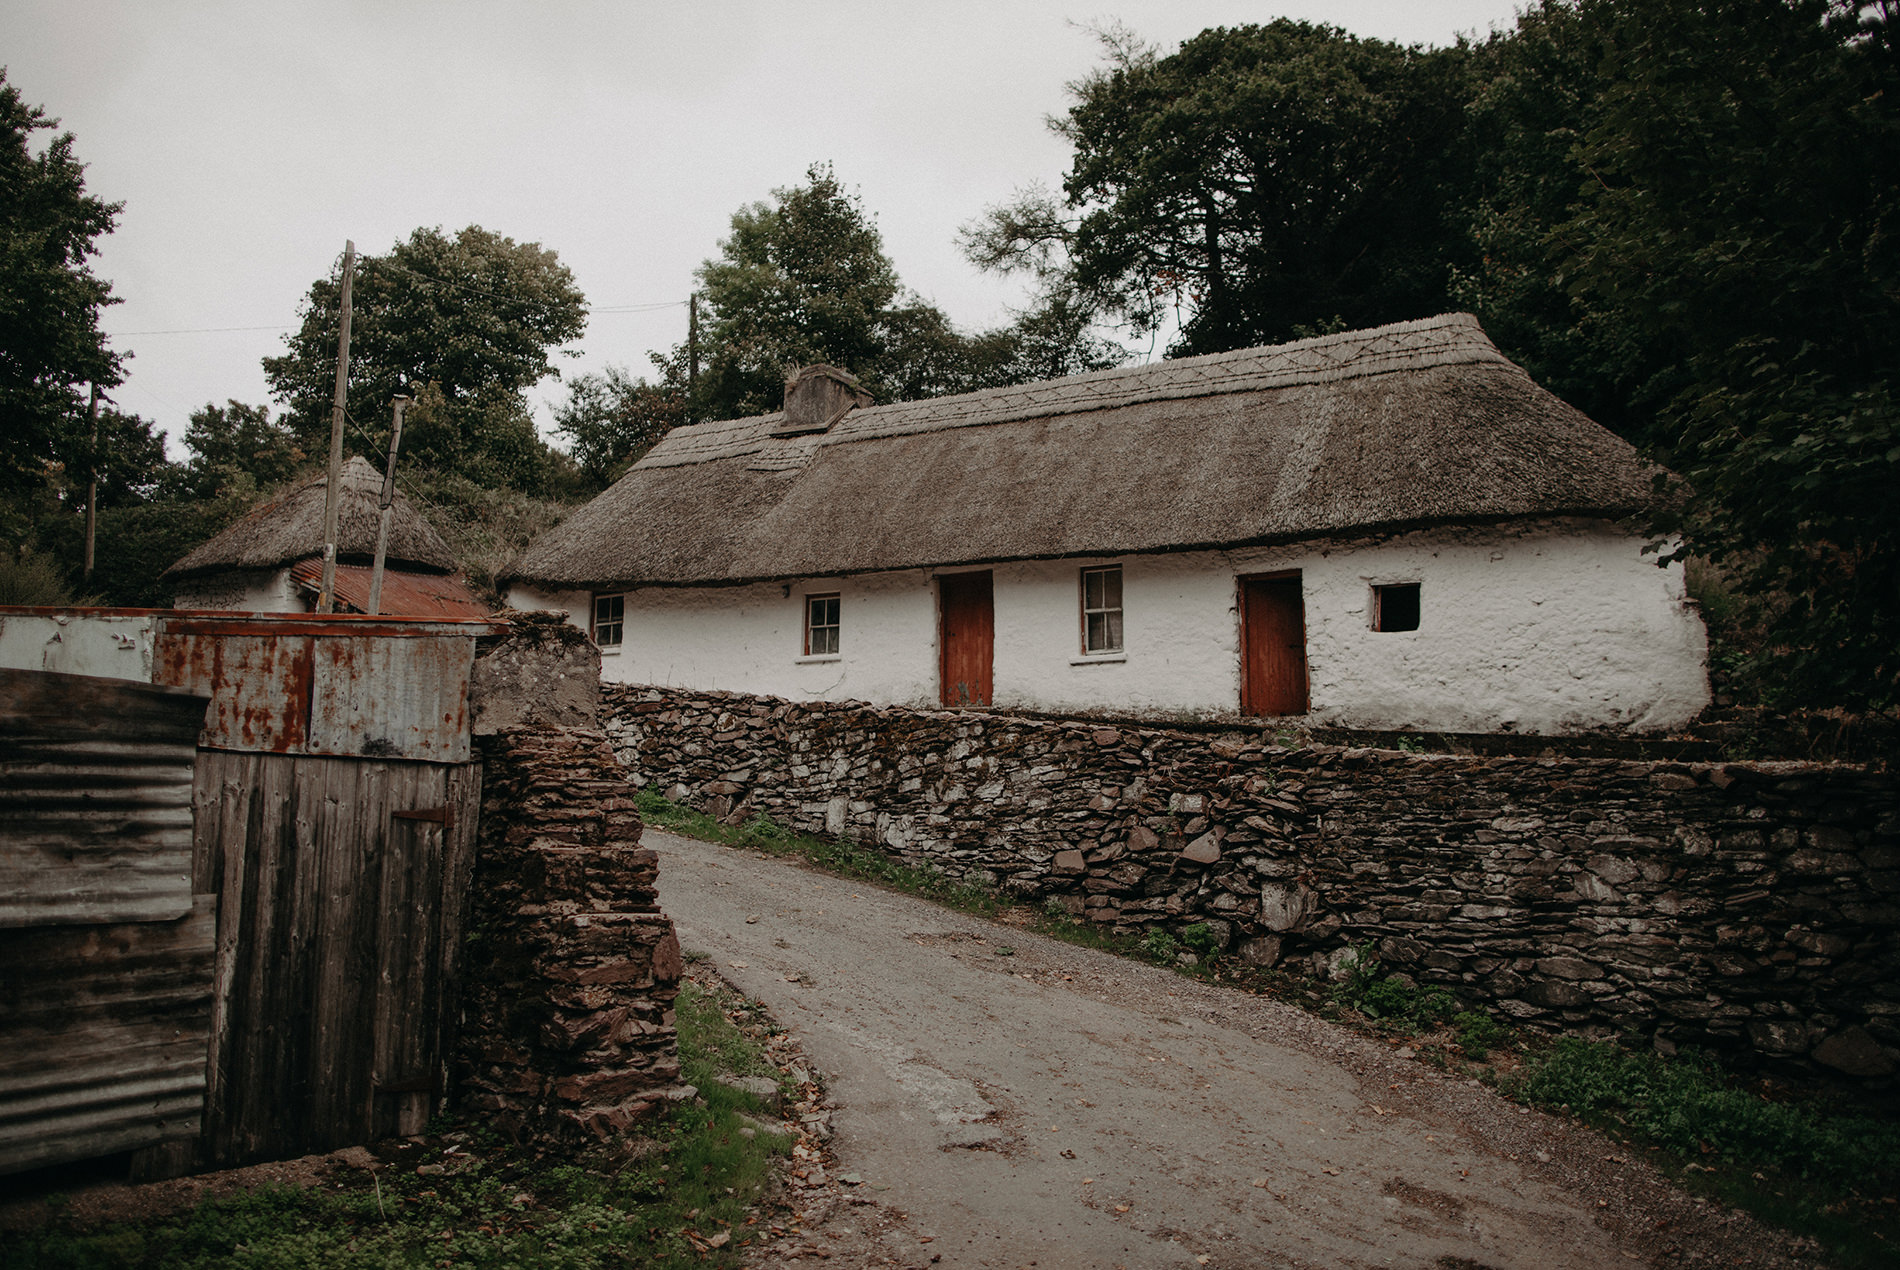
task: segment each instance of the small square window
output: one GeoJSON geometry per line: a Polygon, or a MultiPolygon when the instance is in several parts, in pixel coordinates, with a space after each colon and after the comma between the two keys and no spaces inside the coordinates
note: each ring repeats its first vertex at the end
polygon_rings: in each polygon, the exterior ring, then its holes
{"type": "Polygon", "coordinates": [[[624,595],[598,595],[594,597],[593,635],[596,645],[602,648],[619,648],[623,642],[624,620],[624,595]]]}
{"type": "Polygon", "coordinates": [[[1382,632],[1402,632],[1419,630],[1420,624],[1420,584],[1416,583],[1373,585],[1372,590],[1372,630],[1382,632]]]}
{"type": "Polygon", "coordinates": [[[840,646],[840,597],[836,594],[824,595],[811,595],[806,597],[806,618],[805,655],[810,656],[838,655],[840,646]]]}
{"type": "Polygon", "coordinates": [[[1123,652],[1123,606],[1121,565],[1081,570],[1083,649],[1084,654],[1123,652]]]}

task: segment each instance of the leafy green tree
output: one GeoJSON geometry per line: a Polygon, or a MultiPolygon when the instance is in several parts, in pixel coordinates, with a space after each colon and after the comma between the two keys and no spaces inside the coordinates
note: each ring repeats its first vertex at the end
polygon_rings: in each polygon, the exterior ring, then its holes
{"type": "Polygon", "coordinates": [[[622,474],[672,428],[690,421],[683,348],[670,355],[650,354],[659,377],[656,383],[632,376],[624,368],[611,366],[602,373],[584,375],[570,381],[568,399],[554,411],[555,429],[567,437],[570,453],[588,484],[595,490],[603,488],[622,474]]]}
{"type": "Polygon", "coordinates": [[[221,407],[212,402],[190,414],[184,441],[192,456],[179,473],[180,492],[200,498],[229,494],[254,494],[287,482],[309,458],[285,423],[272,419],[267,406],[244,404],[233,399],[221,407]]]}
{"type": "Polygon", "coordinates": [[[1074,147],[1061,198],[1033,190],[966,231],[965,250],[982,267],[1059,276],[1068,304],[1123,320],[1139,333],[1156,330],[1174,315],[1182,327],[1175,354],[1202,353],[1282,340],[1320,323],[1357,326],[1426,315],[1446,308],[1450,265],[1462,256],[1466,239],[1447,193],[1462,183],[1466,49],[1426,51],[1354,37],[1335,28],[1281,19],[1269,25],[1207,30],[1165,57],[1120,31],[1104,35],[1107,66],[1077,84],[1068,116],[1052,125],[1074,147]]]}
{"type": "MultiPolygon", "coordinates": [[[[583,333],[586,300],[554,252],[471,226],[450,237],[438,229],[420,228],[385,255],[359,258],[353,291],[349,410],[379,441],[392,395],[411,391],[418,400],[406,423],[403,450],[415,463],[521,489],[534,489],[546,476],[548,453],[535,434],[524,390],[555,372],[551,352],[583,333]]],[[[306,453],[327,453],[340,314],[341,261],[334,271],[311,286],[300,328],[286,339],[290,351],[263,363],[273,393],[286,406],[285,423],[306,453]]],[[[351,435],[349,447],[368,454],[376,448],[351,435]]]]}
{"type": "Polygon", "coordinates": [[[1575,154],[1588,176],[1574,213],[1551,233],[1568,247],[1564,283],[1590,312],[1607,315],[1627,341],[1660,351],[1669,369],[1646,388],[1659,404],[1658,446],[1696,493],[1679,523],[1691,550],[1738,569],[1746,591],[1774,598],[1778,612],[1768,655],[1792,699],[1890,707],[1900,703],[1900,505],[1900,418],[1892,387],[1900,375],[1900,171],[1900,66],[1882,10],[1815,0],[1582,0],[1577,10],[1600,36],[1603,95],[1575,154]]]}
{"type": "Polygon", "coordinates": [[[772,203],[753,203],[736,213],[718,258],[706,261],[697,274],[710,310],[694,417],[735,417],[779,409],[787,374],[803,365],[826,361],[852,372],[880,400],[908,400],[1026,381],[1055,366],[1060,374],[1112,364],[1121,351],[1091,337],[1087,320],[1072,320],[1069,311],[1031,313],[1015,326],[972,334],[959,333],[941,311],[903,289],[872,220],[826,165],[813,165],[801,186],[776,190],[772,203]]]}
{"type": "Polygon", "coordinates": [[[0,69],[0,421],[0,492],[16,498],[38,488],[50,463],[69,458],[70,420],[85,413],[84,384],[112,387],[122,380],[121,356],[109,350],[97,324],[103,307],[116,301],[107,282],[94,276],[87,260],[97,253],[96,239],[113,230],[121,204],[104,202],[86,193],[82,164],[74,158],[71,133],[54,134],[36,153],[34,134],[58,127],[39,107],[27,105],[0,69]]]}

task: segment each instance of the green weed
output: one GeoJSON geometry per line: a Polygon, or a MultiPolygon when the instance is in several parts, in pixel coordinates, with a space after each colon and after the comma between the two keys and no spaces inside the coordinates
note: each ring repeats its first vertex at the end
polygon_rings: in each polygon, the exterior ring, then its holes
{"type": "Polygon", "coordinates": [[[1673,1154],[1682,1182],[1793,1231],[1820,1240],[1843,1266],[1894,1265],[1900,1218],[1885,1199],[1900,1190],[1900,1125],[1812,1102],[1772,1098],[1762,1090],[1743,1087],[1708,1057],[1689,1053],[1674,1059],[1605,1042],[1563,1038],[1529,1060],[1505,1091],[1527,1102],[1569,1112],[1609,1132],[1673,1154]]]}

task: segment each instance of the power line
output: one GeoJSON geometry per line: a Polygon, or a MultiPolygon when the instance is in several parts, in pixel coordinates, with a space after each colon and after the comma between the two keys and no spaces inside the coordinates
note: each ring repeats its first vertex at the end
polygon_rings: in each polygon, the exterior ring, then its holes
{"type": "MultiPolygon", "coordinates": [[[[178,328],[136,331],[110,331],[102,333],[109,338],[123,338],[164,335],[295,330],[300,326],[278,325],[232,326],[201,328],[178,328]]],[[[587,309],[588,316],[623,315],[658,311],[688,305],[688,300],[617,305],[591,306],[587,309]]],[[[426,281],[440,281],[452,286],[461,285],[441,279],[432,279],[416,274],[426,281]]],[[[486,295],[495,295],[488,292],[477,292],[486,295]]]]}
{"type": "Polygon", "coordinates": [[[103,332],[109,338],[118,338],[134,336],[165,335],[178,334],[292,330],[298,328],[291,326],[275,325],[273,326],[237,326],[206,328],[177,328],[173,329],[119,332],[103,332]]]}

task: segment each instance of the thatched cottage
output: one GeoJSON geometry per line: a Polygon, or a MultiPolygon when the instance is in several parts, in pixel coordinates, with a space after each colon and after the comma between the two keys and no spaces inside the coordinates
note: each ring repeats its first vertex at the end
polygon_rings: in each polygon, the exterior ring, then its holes
{"type": "MultiPolygon", "coordinates": [[[[327,473],[320,472],[260,506],[170,566],[162,576],[174,586],[174,608],[297,613],[314,609],[320,589],[327,473]]],[[[471,593],[446,542],[399,491],[393,496],[380,610],[383,615],[448,618],[485,618],[492,610],[471,593]]],[[[380,497],[384,478],[367,460],[353,455],[341,472],[335,583],[337,613],[368,612],[374,554],[381,520],[380,497]]]]}
{"type": "Polygon", "coordinates": [[[1676,567],[1659,568],[1641,529],[1657,473],[1632,447],[1545,390],[1499,352],[1472,317],[1458,314],[1308,340],[924,401],[875,406],[846,373],[809,367],[789,385],[783,413],[676,428],[612,488],[535,542],[511,570],[512,605],[561,609],[596,638],[608,680],[922,706],[985,705],[1124,715],[1305,715],[1312,721],[1373,728],[1544,732],[1669,729],[1689,721],[1707,702],[1704,630],[1676,567]]]}

